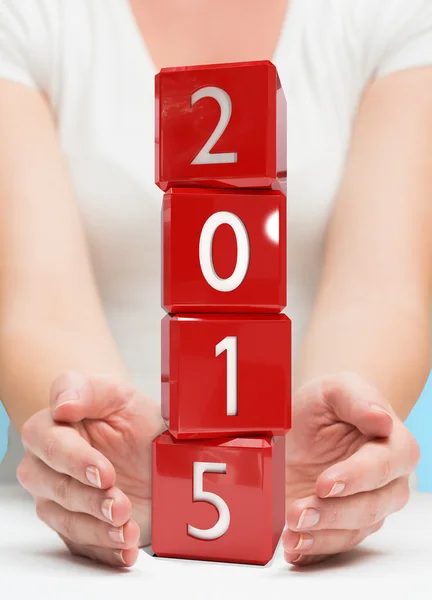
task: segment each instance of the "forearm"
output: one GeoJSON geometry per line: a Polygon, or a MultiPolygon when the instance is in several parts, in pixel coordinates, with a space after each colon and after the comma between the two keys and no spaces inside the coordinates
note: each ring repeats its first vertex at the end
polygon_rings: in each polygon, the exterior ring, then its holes
{"type": "Polygon", "coordinates": [[[14,425],[19,429],[28,418],[39,410],[48,406],[50,386],[55,378],[65,371],[72,370],[87,374],[110,374],[123,381],[128,380],[126,368],[108,331],[94,326],[73,326],[52,320],[27,323],[26,327],[9,327],[0,331],[0,397],[14,425]]]}
{"type": "Polygon", "coordinates": [[[52,110],[40,92],[14,82],[0,81],[0,382],[0,396],[14,424],[19,428],[36,411],[48,405],[51,382],[64,371],[77,370],[85,374],[108,373],[122,379],[127,377],[123,363],[110,332],[100,300],[80,210],[60,142],[52,110]]]}
{"type": "Polygon", "coordinates": [[[312,378],[344,370],[355,371],[375,384],[389,401],[401,419],[405,419],[419,397],[430,371],[429,310],[425,304],[410,302],[400,294],[398,298],[382,289],[364,289],[362,294],[356,292],[356,285],[350,285],[348,276],[346,284],[324,283],[321,287],[299,358],[296,375],[296,386],[312,378]]]}

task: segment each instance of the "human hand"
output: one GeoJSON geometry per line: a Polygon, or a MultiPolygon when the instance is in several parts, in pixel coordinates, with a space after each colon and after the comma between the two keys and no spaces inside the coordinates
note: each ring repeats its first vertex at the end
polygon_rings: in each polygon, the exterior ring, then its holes
{"type": "Polygon", "coordinates": [[[34,498],[38,517],[58,533],[72,553],[84,556],[116,566],[132,566],[138,555],[138,546],[150,543],[151,511],[151,441],[165,428],[160,415],[160,409],[132,386],[118,383],[105,377],[86,378],[76,373],[67,373],[56,379],[51,388],[51,408],[42,410],[31,417],[22,427],[22,438],[26,454],[17,471],[18,479],[34,498]]]}
{"type": "Polygon", "coordinates": [[[286,561],[298,565],[306,565],[324,560],[331,555],[349,550],[380,528],[388,515],[403,508],[409,497],[409,477],[419,461],[419,447],[414,438],[376,388],[355,374],[345,373],[335,376],[319,379],[303,386],[295,396],[293,406],[293,428],[287,436],[286,463],[287,507],[287,528],[282,536],[286,561]]]}

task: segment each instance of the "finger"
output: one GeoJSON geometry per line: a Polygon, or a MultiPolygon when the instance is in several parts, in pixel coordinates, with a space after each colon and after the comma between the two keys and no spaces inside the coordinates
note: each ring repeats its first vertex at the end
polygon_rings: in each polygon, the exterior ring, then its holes
{"type": "Polygon", "coordinates": [[[403,424],[398,424],[398,435],[393,434],[390,438],[382,439],[376,439],[365,444],[349,458],[328,468],[318,478],[316,484],[316,492],[319,497],[324,498],[337,495],[339,497],[351,495],[361,492],[373,490],[384,486],[396,479],[410,474],[416,468],[420,455],[418,444],[403,424]]]}
{"type": "Polygon", "coordinates": [[[124,407],[125,403],[138,393],[132,385],[119,382],[108,376],[86,377],[76,372],[68,372],[56,378],[51,387],[50,400],[53,418],[59,421],[73,423],[86,419],[106,419],[114,413],[124,407]]]}
{"type": "Polygon", "coordinates": [[[294,531],[302,531],[332,529],[361,529],[370,527],[383,519],[390,514],[404,508],[409,498],[409,488],[408,477],[402,477],[375,491],[364,492],[343,498],[327,498],[323,499],[313,496],[297,500],[287,507],[287,526],[294,531]]]}
{"type": "Polygon", "coordinates": [[[67,474],[85,484],[104,489],[112,487],[115,482],[115,470],[111,462],[100,452],[94,448],[73,428],[68,426],[53,424],[48,411],[44,411],[29,419],[23,427],[21,434],[24,447],[57,472],[67,474]]]}
{"type": "Polygon", "coordinates": [[[358,428],[364,435],[374,437],[386,437],[391,434],[393,427],[393,417],[391,409],[374,386],[355,374],[348,373],[343,376],[324,379],[322,385],[322,393],[326,402],[341,420],[358,428]]]}
{"type": "Polygon", "coordinates": [[[289,553],[284,553],[285,561],[296,567],[305,567],[317,564],[326,561],[334,556],[330,554],[312,555],[306,555],[308,554],[300,555],[292,555],[289,553]]]}
{"type": "Polygon", "coordinates": [[[332,555],[327,554],[319,555],[301,555],[284,552],[284,557],[285,561],[294,566],[305,567],[310,565],[319,563],[329,559],[332,555]]]}
{"type": "Polygon", "coordinates": [[[119,488],[113,487],[105,491],[91,488],[74,479],[67,475],[58,473],[50,468],[33,455],[26,455],[22,461],[17,471],[18,480],[24,488],[28,490],[33,497],[41,497],[55,502],[69,511],[87,514],[117,526],[124,525],[130,518],[132,514],[132,506],[130,500],[119,488]]]}
{"type": "Polygon", "coordinates": [[[67,539],[74,543],[81,545],[97,546],[102,548],[121,549],[133,548],[138,545],[140,534],[139,526],[134,520],[130,519],[127,523],[122,526],[118,527],[105,523],[91,516],[85,514],[70,512],[56,503],[49,500],[39,498],[36,502],[36,509],[38,517],[52,529],[67,539]]]}
{"type": "Polygon", "coordinates": [[[116,550],[94,546],[85,546],[73,543],[62,536],[61,537],[70,551],[74,555],[91,559],[91,560],[117,567],[131,567],[137,560],[139,553],[139,549],[136,547],[128,549],[116,550]]]}
{"type": "Polygon", "coordinates": [[[309,555],[334,554],[348,551],[355,547],[367,537],[382,528],[384,521],[383,519],[369,528],[348,530],[322,530],[311,532],[295,532],[288,529],[283,534],[283,543],[284,551],[292,556],[299,555],[309,555]]]}

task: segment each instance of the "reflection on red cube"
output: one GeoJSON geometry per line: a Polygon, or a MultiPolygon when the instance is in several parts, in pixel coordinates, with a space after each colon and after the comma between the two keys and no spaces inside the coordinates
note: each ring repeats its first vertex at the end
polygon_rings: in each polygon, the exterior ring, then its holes
{"type": "Polygon", "coordinates": [[[237,187],[246,188],[257,187],[286,189],[286,101],[275,66],[269,61],[249,62],[169,68],[163,68],[156,77],[155,94],[156,182],[163,191],[175,186],[224,187],[237,187]]]}
{"type": "Polygon", "coordinates": [[[243,314],[184,314],[172,316],[168,315],[162,320],[162,415],[168,425],[171,434],[179,439],[194,438],[210,438],[246,435],[284,435],[291,428],[291,323],[287,315],[243,314]]]}
{"type": "Polygon", "coordinates": [[[270,190],[265,191],[251,190],[240,191],[175,188],[163,196],[163,305],[166,311],[171,313],[194,312],[270,312],[279,313],[286,305],[286,228],[286,197],[282,192],[270,190]]]}
{"type": "Polygon", "coordinates": [[[242,563],[264,565],[271,560],[283,530],[285,519],[285,438],[226,438],[219,440],[197,440],[177,441],[167,431],[153,440],[152,499],[152,548],[157,556],[242,563]]]}

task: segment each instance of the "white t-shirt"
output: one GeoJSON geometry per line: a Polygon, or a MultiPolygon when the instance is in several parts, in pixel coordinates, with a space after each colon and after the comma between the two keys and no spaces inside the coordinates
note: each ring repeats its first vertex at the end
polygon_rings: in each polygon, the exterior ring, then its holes
{"type": "MultiPolygon", "coordinates": [[[[160,319],[164,314],[160,306],[160,213],[162,193],[154,184],[154,67],[137,28],[127,0],[0,0],[0,76],[45,90],[56,113],[60,137],[88,237],[101,298],[116,341],[137,385],[158,401],[160,396],[160,319]]],[[[369,80],[403,69],[432,63],[432,0],[291,0],[274,60],[284,86],[288,108],[288,315],[292,318],[294,357],[306,328],[320,275],[323,241],[330,211],[340,182],[353,120],[361,94],[369,80]]]]}

